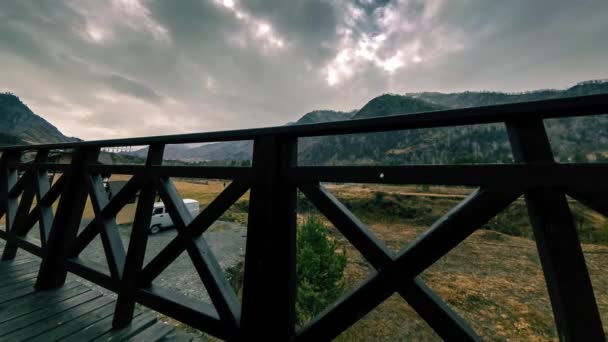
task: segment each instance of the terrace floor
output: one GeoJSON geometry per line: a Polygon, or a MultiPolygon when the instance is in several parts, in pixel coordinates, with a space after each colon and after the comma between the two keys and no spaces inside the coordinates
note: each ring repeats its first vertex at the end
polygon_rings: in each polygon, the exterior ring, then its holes
{"type": "Polygon", "coordinates": [[[173,326],[158,321],[155,313],[147,310],[139,310],[129,326],[120,330],[112,330],[111,326],[116,297],[97,289],[74,276],[69,276],[63,288],[47,291],[34,291],[34,286],[41,259],[20,251],[14,261],[0,261],[0,341],[110,341],[191,341],[192,337],[176,331],[173,326]]]}

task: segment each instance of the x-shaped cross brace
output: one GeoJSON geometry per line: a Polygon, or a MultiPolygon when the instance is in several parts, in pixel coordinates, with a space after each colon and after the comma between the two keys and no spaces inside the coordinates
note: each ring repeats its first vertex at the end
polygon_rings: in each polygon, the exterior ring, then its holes
{"type": "Polygon", "coordinates": [[[473,330],[420,280],[415,278],[422,272],[515,200],[522,192],[487,189],[477,190],[435,223],[429,230],[415,240],[395,257],[387,247],[373,235],[365,225],[361,222],[331,194],[318,184],[303,184],[298,187],[352,244],[357,248],[376,270],[375,274],[368,278],[363,285],[351,292],[326,310],[315,320],[302,329],[296,338],[303,340],[328,340],[336,336],[397,291],[433,328],[444,340],[480,340],[473,330]]]}

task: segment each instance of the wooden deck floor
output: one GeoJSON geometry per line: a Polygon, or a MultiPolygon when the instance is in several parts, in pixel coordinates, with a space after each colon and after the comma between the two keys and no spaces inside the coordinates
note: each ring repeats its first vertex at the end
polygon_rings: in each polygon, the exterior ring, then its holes
{"type": "Polygon", "coordinates": [[[0,261],[0,341],[102,341],[191,341],[192,337],[177,331],[172,326],[159,322],[153,312],[139,311],[130,326],[120,330],[111,330],[111,324],[115,303],[115,299],[86,284],[71,277],[62,288],[50,291],[35,291],[33,287],[40,263],[38,258],[20,253],[14,261],[0,261]]]}

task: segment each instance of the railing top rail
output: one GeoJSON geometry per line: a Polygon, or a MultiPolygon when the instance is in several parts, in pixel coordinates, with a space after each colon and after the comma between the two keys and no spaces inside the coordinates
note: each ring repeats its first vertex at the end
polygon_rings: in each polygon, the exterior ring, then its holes
{"type": "Polygon", "coordinates": [[[365,133],[424,128],[496,123],[502,122],[567,117],[603,114],[608,113],[608,94],[603,94],[519,103],[446,110],[408,114],[374,118],[349,120],[315,124],[283,126],[173,135],[156,136],[51,144],[25,145],[1,147],[0,151],[50,149],[65,149],[83,147],[92,147],[139,146],[157,144],[176,144],[250,140],[260,136],[271,135],[279,135],[295,137],[303,137],[365,133]]]}

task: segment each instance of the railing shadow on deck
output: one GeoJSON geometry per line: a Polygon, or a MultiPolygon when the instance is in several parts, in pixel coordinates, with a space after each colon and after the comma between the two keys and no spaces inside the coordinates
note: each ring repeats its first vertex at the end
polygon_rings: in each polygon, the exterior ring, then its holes
{"type": "Polygon", "coordinates": [[[228,340],[319,341],[334,338],[396,292],[445,340],[480,340],[473,330],[418,278],[422,272],[523,194],[526,200],[560,339],[564,341],[603,341],[605,337],[589,276],[565,195],[571,196],[604,215],[608,215],[608,203],[605,198],[608,164],[556,164],[542,120],[551,118],[608,114],[608,95],[582,97],[317,124],[192,134],[0,148],[0,215],[5,215],[6,229],[0,235],[7,243],[1,259],[11,260],[19,247],[42,258],[36,289],[61,288],[69,271],[118,294],[113,323],[117,329],[130,323],[137,302],[217,337],[228,340]],[[298,138],[478,124],[505,123],[516,164],[493,165],[304,167],[297,165],[298,138]],[[296,198],[299,189],[365,257],[376,271],[357,288],[342,297],[306,326],[295,329],[296,272],[295,268],[296,198]],[[322,182],[465,185],[479,188],[438,221],[421,237],[395,255],[371,231],[323,187],[322,182]],[[246,192],[250,191],[243,297],[241,304],[204,239],[204,231],[246,192]],[[163,151],[167,144],[201,143],[252,139],[254,146],[252,167],[163,166],[163,151]],[[214,305],[194,302],[150,284],[184,251],[190,257],[214,305]],[[231,179],[231,184],[195,218],[190,215],[172,181],[172,177],[231,179]],[[155,195],[159,194],[177,228],[178,235],[147,264],[143,264],[155,195]],[[102,148],[149,145],[145,165],[103,165],[96,162],[102,148]],[[124,246],[116,228],[116,214],[137,195],[137,207],[128,247],[124,246]],[[98,234],[102,240],[110,274],[77,257],[98,234]],[[134,175],[118,193],[109,198],[103,187],[103,173],[134,175]],[[79,234],[79,227],[88,195],[92,201],[95,217],[79,234]],[[70,164],[50,163],[48,159],[51,150],[72,151],[70,164]],[[37,223],[40,230],[40,247],[27,238],[27,234],[37,223]],[[62,174],[58,180],[49,185],[49,172],[62,174]],[[21,161],[25,152],[36,154],[32,162],[21,161]]]}

